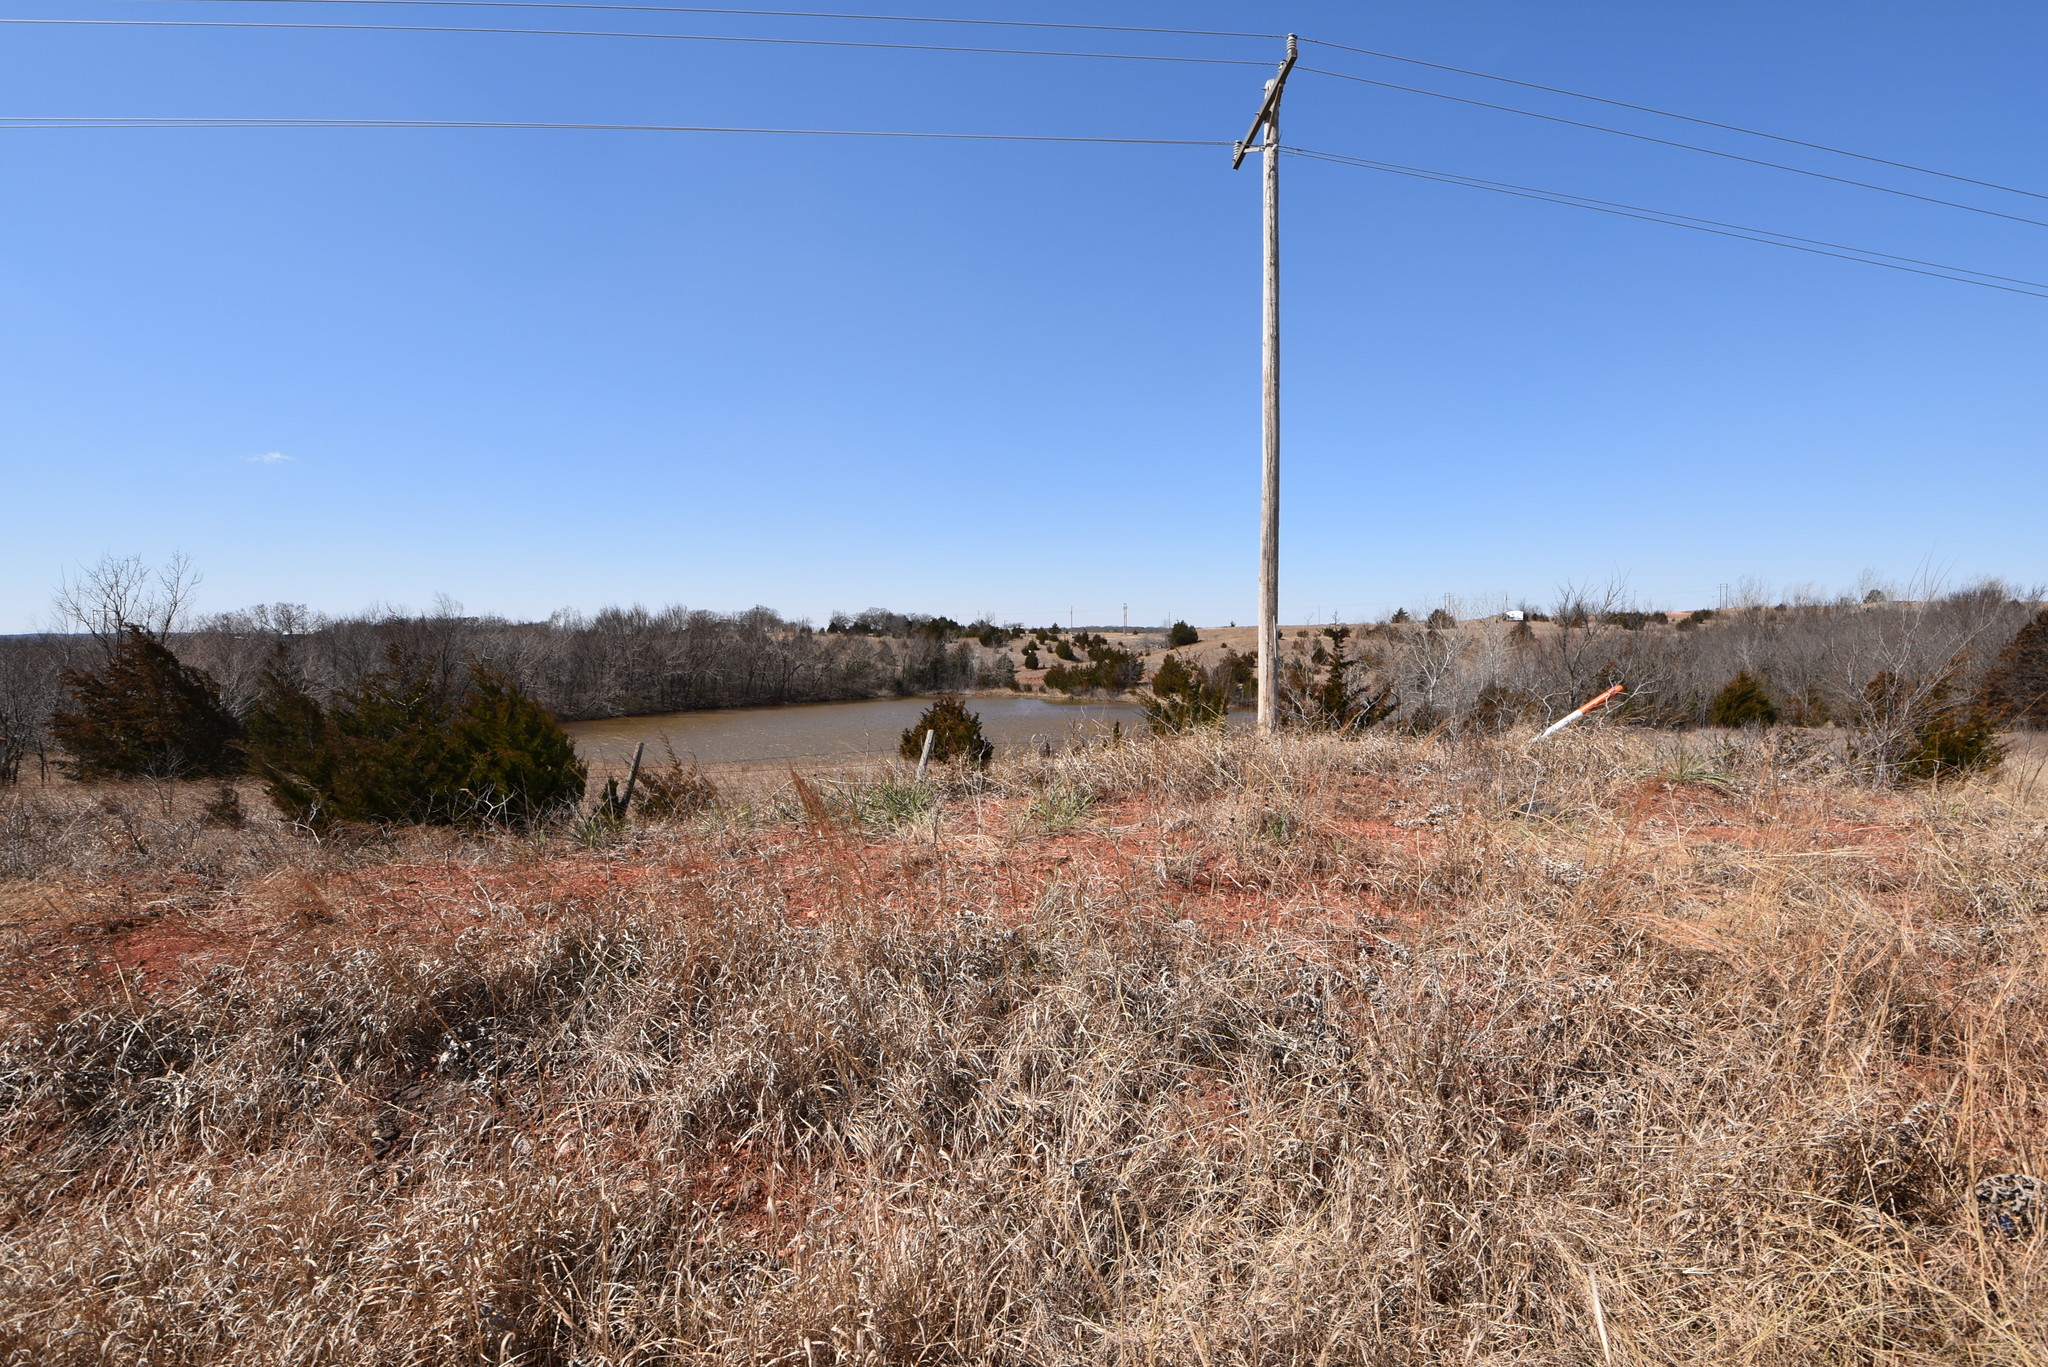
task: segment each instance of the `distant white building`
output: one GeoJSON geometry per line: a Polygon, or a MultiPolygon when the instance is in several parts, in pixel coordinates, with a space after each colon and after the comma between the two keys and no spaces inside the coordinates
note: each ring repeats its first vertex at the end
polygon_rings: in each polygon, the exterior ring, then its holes
{"type": "Polygon", "coordinates": [[[1503,620],[1518,622],[1528,620],[1526,611],[1518,609],[1509,609],[1502,614],[1503,620]]]}

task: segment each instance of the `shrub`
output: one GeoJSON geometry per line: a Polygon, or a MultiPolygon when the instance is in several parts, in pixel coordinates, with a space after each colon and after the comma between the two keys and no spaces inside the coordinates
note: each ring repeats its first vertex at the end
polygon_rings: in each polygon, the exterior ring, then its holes
{"type": "Polygon", "coordinates": [[[959,696],[947,695],[936,699],[913,726],[902,733],[898,752],[906,759],[921,757],[926,732],[934,733],[932,759],[941,762],[960,760],[976,768],[986,767],[993,756],[994,746],[983,735],[978,714],[968,711],[959,696]]]}
{"type": "Polygon", "coordinates": [[[308,692],[285,646],[279,645],[259,678],[257,699],[248,716],[244,746],[251,770],[266,780],[269,799],[289,819],[310,825],[317,824],[323,810],[325,796],[332,787],[339,758],[323,707],[308,692]]]}
{"type": "MultiPolygon", "coordinates": [[[[1527,691],[1497,681],[1486,684],[1477,694],[1471,714],[1473,728],[1483,734],[1499,734],[1539,714],[1541,705],[1539,700],[1527,691]]],[[[1522,622],[1517,627],[1526,627],[1528,623],[1522,622]]]]}
{"type": "Polygon", "coordinates": [[[1346,645],[1351,633],[1349,627],[1329,627],[1321,631],[1329,645],[1317,644],[1313,654],[1284,661],[1279,672],[1280,707],[1287,724],[1321,730],[1360,731],[1385,721],[1399,706],[1391,683],[1374,689],[1365,674],[1364,662],[1346,655],[1346,645]],[[1319,667],[1324,671],[1319,679],[1314,670],[1319,667]]]}
{"type": "Polygon", "coordinates": [[[1954,685],[1966,662],[1958,655],[1939,676],[1920,682],[1886,671],[1873,678],[1864,691],[1852,753],[1870,765],[1880,781],[1934,782],[1997,767],[2004,755],[1997,738],[1996,719],[1976,700],[1958,700],[1954,685]]]}
{"type": "Polygon", "coordinates": [[[988,668],[976,672],[974,683],[977,688],[1015,690],[1018,686],[1014,661],[1007,651],[999,652],[988,668]]]}
{"type": "Polygon", "coordinates": [[[1136,654],[1115,646],[1098,636],[1075,638],[1085,649],[1090,661],[1086,665],[1056,666],[1046,673],[1046,687],[1072,695],[1084,692],[1116,693],[1135,687],[1143,681],[1143,663],[1136,654]]]}
{"type": "Polygon", "coordinates": [[[1997,724],[1980,706],[1940,707],[1915,733],[1913,743],[1898,766],[1899,776],[1909,781],[1934,782],[1996,767],[2003,757],[2003,749],[1997,738],[1997,724]]]}
{"type": "Polygon", "coordinates": [[[650,820],[671,820],[699,813],[717,805],[718,789],[694,762],[686,768],[671,750],[666,768],[650,770],[643,768],[639,776],[636,803],[640,816],[650,820]]]}
{"type": "Polygon", "coordinates": [[[1157,734],[1179,734],[1199,727],[1222,728],[1225,723],[1230,703],[1231,681],[1220,669],[1212,674],[1169,653],[1162,661],[1151,682],[1151,696],[1141,699],[1150,728],[1157,734]]]}
{"type": "Polygon", "coordinates": [[[2019,630],[2014,639],[2005,646],[1984,679],[1980,696],[1981,709],[1993,720],[2004,725],[2034,729],[2048,729],[2048,611],[2043,611],[2019,630]]]}
{"type": "Polygon", "coordinates": [[[1778,721],[1778,710],[1758,680],[1745,670],[1740,672],[1716,694],[1710,703],[1708,717],[1710,724],[1724,727],[1767,726],[1778,721]]]}
{"type": "Polygon", "coordinates": [[[525,825],[577,802],[583,794],[587,777],[568,737],[548,712],[501,673],[473,665],[463,688],[456,688],[427,658],[391,646],[385,669],[369,676],[357,689],[324,708],[296,679],[281,651],[266,670],[250,721],[247,748],[252,765],[268,782],[271,799],[287,817],[314,828],[336,822],[525,825]]]}
{"type": "Polygon", "coordinates": [[[1041,668],[1040,658],[1035,646],[1027,646],[1023,652],[1023,663],[1027,669],[1036,670],[1041,668]]]}
{"type": "Polygon", "coordinates": [[[1062,692],[1071,695],[1087,690],[1093,686],[1092,673],[1088,668],[1077,666],[1056,665],[1048,669],[1043,679],[1043,686],[1049,690],[1062,692]]]}
{"type": "Polygon", "coordinates": [[[1445,629],[1457,626],[1458,622],[1454,615],[1444,608],[1438,608],[1431,611],[1426,621],[1426,626],[1431,629],[1445,629]]]}
{"type": "Polygon", "coordinates": [[[56,711],[50,719],[51,734],[69,755],[67,770],[78,779],[145,777],[168,779],[218,778],[237,769],[240,725],[223,704],[215,681],[203,671],[184,664],[159,640],[138,626],[126,625],[97,672],[65,670],[61,680],[72,696],[73,709],[56,711]]]}
{"type": "Polygon", "coordinates": [[[461,774],[461,794],[494,819],[511,824],[526,824],[543,814],[573,806],[582,797],[586,783],[586,769],[576,758],[573,743],[551,715],[507,676],[491,670],[473,669],[469,693],[456,716],[453,728],[453,749],[461,774]]]}
{"type": "Polygon", "coordinates": [[[1197,644],[1201,639],[1197,630],[1188,623],[1183,620],[1174,622],[1168,631],[1167,642],[1169,648],[1180,648],[1197,644]]]}
{"type": "Polygon", "coordinates": [[[226,829],[240,829],[246,825],[246,815],[240,801],[238,790],[230,784],[222,783],[215,795],[202,809],[201,818],[205,824],[226,829]]]}
{"type": "Polygon", "coordinates": [[[1834,710],[1827,698],[1817,687],[1810,686],[1801,693],[1790,698],[1780,718],[1793,726],[1808,727],[1818,727],[1827,725],[1833,720],[1834,710]]]}

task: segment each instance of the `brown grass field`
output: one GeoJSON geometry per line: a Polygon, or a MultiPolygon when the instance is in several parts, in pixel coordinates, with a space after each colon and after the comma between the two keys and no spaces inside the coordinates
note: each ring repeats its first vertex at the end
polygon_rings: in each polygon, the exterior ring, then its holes
{"type": "Polygon", "coordinates": [[[1798,733],[1657,735],[1587,729],[1531,750],[1525,740],[1196,736],[1014,757],[916,789],[901,769],[717,777],[717,801],[667,822],[530,837],[370,831],[315,843],[259,818],[233,829],[200,819],[208,791],[23,786],[0,796],[0,1360],[10,1364],[1031,1364],[2040,1364],[2048,1361],[2044,1221],[1988,1228],[1972,1195],[1986,1175],[2048,1169],[2048,789],[2035,758],[1966,784],[1899,793],[1860,788],[1798,733]]]}

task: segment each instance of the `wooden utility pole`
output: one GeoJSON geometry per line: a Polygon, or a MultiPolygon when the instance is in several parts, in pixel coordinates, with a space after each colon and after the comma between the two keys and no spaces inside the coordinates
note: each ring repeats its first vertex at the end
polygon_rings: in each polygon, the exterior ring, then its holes
{"type": "Polygon", "coordinates": [[[1260,732],[1270,734],[1277,726],[1279,493],[1280,422],[1279,401],[1280,332],[1279,327],[1279,110],[1286,80],[1297,59],[1297,38],[1291,33],[1286,38],[1286,55],[1275,78],[1266,83],[1264,100],[1246,136],[1235,145],[1233,169],[1240,166],[1253,141],[1263,130],[1264,233],[1263,320],[1262,348],[1263,440],[1257,666],[1257,725],[1260,732]]]}

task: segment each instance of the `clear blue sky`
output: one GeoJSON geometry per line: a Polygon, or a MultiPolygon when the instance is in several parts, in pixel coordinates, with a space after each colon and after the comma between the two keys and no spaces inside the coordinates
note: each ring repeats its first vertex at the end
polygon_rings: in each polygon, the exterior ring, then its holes
{"type": "MultiPolygon", "coordinates": [[[[812,614],[875,605],[1012,619],[1249,621],[1253,608],[1258,436],[1258,181],[1217,149],[620,133],[251,129],[82,131],[0,128],[0,631],[38,626],[59,573],[105,552],[194,556],[207,610],[280,599],[334,612],[435,597],[517,616],[635,601],[812,614]]],[[[1652,605],[1693,606],[1740,577],[1843,588],[1863,570],[2047,580],[2048,302],[1449,186],[1286,160],[1284,617],[1376,614],[1448,593],[1548,599],[1561,581],[1622,577],[1652,605]]],[[[1248,123],[1264,74],[1242,67],[563,37],[0,26],[0,115],[220,115],[686,123],[1235,139],[1248,123]]],[[[2023,4],[1168,3],[917,0],[908,13],[1293,31],[1721,119],[2048,193],[2048,10],[2023,4]]],[[[1719,218],[2031,279],[2048,279],[2048,230],[1369,86],[1296,76],[1285,142],[1719,218]]],[[[679,15],[89,0],[0,0],[0,16],[514,24],[1278,58],[1277,42],[679,15]]],[[[1310,49],[1304,62],[1647,132],[2048,219],[2048,203],[1370,58],[1310,49]]]]}

